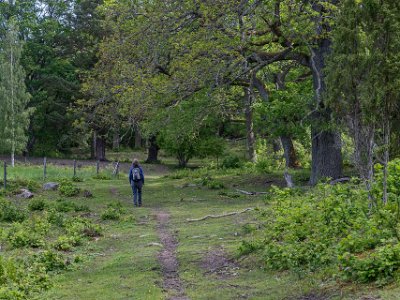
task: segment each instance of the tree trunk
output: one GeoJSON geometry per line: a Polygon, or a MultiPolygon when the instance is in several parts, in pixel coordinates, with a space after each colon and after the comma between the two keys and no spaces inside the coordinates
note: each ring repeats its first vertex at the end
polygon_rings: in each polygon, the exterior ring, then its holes
{"type": "Polygon", "coordinates": [[[189,160],[184,153],[178,153],[177,156],[178,161],[179,165],[179,167],[184,168],[186,167],[189,160]]]}
{"type": "Polygon", "coordinates": [[[252,106],[253,102],[253,97],[252,93],[250,89],[245,88],[245,111],[246,123],[247,143],[247,147],[249,158],[252,162],[256,162],[255,139],[255,137],[253,125],[253,110],[252,106]]]}
{"type": "Polygon", "coordinates": [[[136,124],[135,127],[135,148],[138,149],[142,147],[142,138],[138,124],[136,124]]]}
{"type": "Polygon", "coordinates": [[[148,156],[146,162],[147,163],[157,163],[159,162],[158,157],[159,147],[157,143],[156,136],[154,135],[150,137],[148,141],[149,146],[148,149],[148,156]]]}
{"type": "Polygon", "coordinates": [[[100,137],[97,135],[96,134],[95,145],[95,159],[99,160],[100,161],[106,161],[105,153],[106,151],[106,142],[104,138],[105,137],[100,137]]]}
{"type": "Polygon", "coordinates": [[[325,105],[323,97],[326,88],[325,83],[325,77],[323,73],[325,66],[325,57],[330,53],[331,40],[321,38],[319,41],[318,47],[310,48],[311,54],[311,65],[313,77],[313,84],[315,93],[316,107],[312,117],[312,127],[311,131],[312,147],[312,166],[310,182],[314,186],[320,178],[327,177],[334,179],[342,177],[342,166],[341,139],[340,135],[337,131],[326,129],[327,125],[332,123],[330,111],[325,105]]]}
{"type": "Polygon", "coordinates": [[[284,152],[284,155],[286,164],[286,168],[297,168],[301,165],[300,164],[297,158],[296,152],[291,138],[287,136],[281,136],[280,138],[284,152]]]}
{"type": "Polygon", "coordinates": [[[118,151],[120,146],[120,136],[118,132],[114,132],[113,139],[113,150],[114,150],[118,151]]]}

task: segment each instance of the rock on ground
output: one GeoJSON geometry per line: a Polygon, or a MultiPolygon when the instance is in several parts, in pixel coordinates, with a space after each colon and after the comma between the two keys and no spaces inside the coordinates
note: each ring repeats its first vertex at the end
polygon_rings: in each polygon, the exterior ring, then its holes
{"type": "Polygon", "coordinates": [[[43,186],[43,190],[57,190],[59,186],[59,184],[54,182],[48,182],[50,183],[45,183],[43,186]]]}
{"type": "Polygon", "coordinates": [[[29,199],[34,197],[34,194],[28,190],[26,189],[21,189],[20,191],[21,193],[17,195],[17,197],[25,199],[29,199]]]}

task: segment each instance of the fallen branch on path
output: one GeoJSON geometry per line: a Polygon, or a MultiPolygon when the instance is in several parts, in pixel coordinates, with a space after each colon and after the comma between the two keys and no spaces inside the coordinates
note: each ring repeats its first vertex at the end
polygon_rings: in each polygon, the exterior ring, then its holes
{"type": "Polygon", "coordinates": [[[187,219],[187,222],[191,222],[202,221],[211,218],[220,218],[235,215],[241,214],[246,212],[254,210],[256,208],[247,208],[244,210],[236,212],[232,212],[219,215],[208,215],[201,218],[195,219],[187,219]]]}
{"type": "Polygon", "coordinates": [[[238,189],[236,189],[237,192],[247,195],[256,195],[267,194],[267,192],[250,192],[238,189]]]}

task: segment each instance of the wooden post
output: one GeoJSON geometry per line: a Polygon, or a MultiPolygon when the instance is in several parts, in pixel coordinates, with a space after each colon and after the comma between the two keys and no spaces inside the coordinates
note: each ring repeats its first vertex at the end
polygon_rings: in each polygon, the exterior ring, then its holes
{"type": "Polygon", "coordinates": [[[8,188],[7,187],[7,164],[5,160],[4,162],[4,189],[8,188]]]}
{"type": "Polygon", "coordinates": [[[47,177],[47,159],[48,158],[44,157],[43,162],[43,177],[45,181],[47,177]]]}
{"type": "Polygon", "coordinates": [[[118,161],[115,166],[113,173],[113,175],[117,178],[119,178],[119,161],[118,161]]]}
{"type": "Polygon", "coordinates": [[[100,163],[99,159],[98,161],[97,159],[96,166],[96,174],[99,175],[100,163]]]}
{"type": "Polygon", "coordinates": [[[76,160],[74,160],[73,167],[73,177],[76,177],[76,168],[77,164],[76,160]]]}

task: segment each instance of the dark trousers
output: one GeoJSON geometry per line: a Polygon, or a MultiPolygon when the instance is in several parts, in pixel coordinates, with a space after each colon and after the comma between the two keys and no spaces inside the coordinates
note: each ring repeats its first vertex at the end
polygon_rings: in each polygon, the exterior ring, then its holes
{"type": "Polygon", "coordinates": [[[135,206],[141,206],[142,204],[142,188],[143,184],[142,181],[137,181],[139,182],[133,182],[131,186],[132,186],[133,196],[133,201],[135,206]]]}

